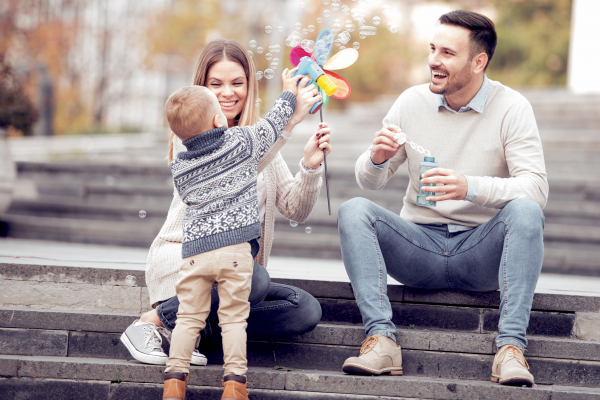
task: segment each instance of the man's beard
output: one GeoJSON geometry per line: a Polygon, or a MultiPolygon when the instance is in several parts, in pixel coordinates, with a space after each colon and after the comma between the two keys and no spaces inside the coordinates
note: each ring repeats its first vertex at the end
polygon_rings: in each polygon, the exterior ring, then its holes
{"type": "MultiPolygon", "coordinates": [[[[436,94],[447,95],[452,95],[460,90],[469,84],[473,76],[469,70],[469,63],[456,76],[452,83],[450,80],[450,76],[447,77],[448,81],[445,86],[439,88],[430,83],[430,91],[436,94]]],[[[447,71],[439,71],[445,73],[447,71]]]]}

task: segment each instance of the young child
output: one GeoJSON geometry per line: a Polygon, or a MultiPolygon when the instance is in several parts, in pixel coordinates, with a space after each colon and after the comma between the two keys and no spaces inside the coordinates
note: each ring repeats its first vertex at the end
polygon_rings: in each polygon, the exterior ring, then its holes
{"type": "MultiPolygon", "coordinates": [[[[176,286],[176,292],[180,302],[176,326],[172,334],[170,353],[167,363],[163,399],[185,399],[190,361],[199,333],[205,326],[210,309],[212,285],[217,282],[220,305],[218,312],[223,344],[225,374],[223,380],[224,391],[222,399],[247,399],[246,380],[247,367],[246,350],[246,330],[250,307],[248,300],[252,278],[254,258],[259,250],[258,239],[262,235],[257,198],[257,169],[260,159],[276,141],[290,120],[296,107],[297,83],[302,77],[292,77],[293,72],[286,69],[282,75],[283,91],[268,114],[254,126],[228,128],[226,118],[215,95],[207,87],[195,86],[184,87],[172,94],[166,103],[166,114],[171,129],[183,142],[188,151],[178,154],[171,164],[175,187],[186,206],[183,222],[183,261],[176,286]]],[[[317,96],[297,101],[314,104],[321,97],[317,96]]],[[[298,110],[311,109],[305,105],[298,110]]]]}

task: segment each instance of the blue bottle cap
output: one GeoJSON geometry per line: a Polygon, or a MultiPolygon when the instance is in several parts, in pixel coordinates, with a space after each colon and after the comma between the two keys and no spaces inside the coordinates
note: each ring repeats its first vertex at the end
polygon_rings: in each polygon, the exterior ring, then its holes
{"type": "Polygon", "coordinates": [[[424,157],[424,162],[435,162],[435,157],[424,157]]]}

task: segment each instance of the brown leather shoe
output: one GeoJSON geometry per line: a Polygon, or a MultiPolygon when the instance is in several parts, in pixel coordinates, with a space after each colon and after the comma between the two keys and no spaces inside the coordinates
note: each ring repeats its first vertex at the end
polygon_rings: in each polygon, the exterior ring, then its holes
{"type": "Polygon", "coordinates": [[[233,374],[229,374],[224,376],[222,383],[224,390],[222,397],[222,400],[248,400],[248,392],[246,386],[246,377],[233,374]]]}
{"type": "Polygon", "coordinates": [[[342,369],[344,373],[367,374],[376,375],[389,373],[393,375],[402,375],[402,359],[400,346],[393,344],[393,342],[380,334],[376,334],[363,341],[359,357],[350,357],[344,363],[342,369]]]}
{"type": "Polygon", "coordinates": [[[491,381],[509,385],[523,385],[532,386],[534,383],[534,378],[529,371],[529,367],[521,349],[513,345],[506,345],[501,347],[494,358],[492,372],[491,381]]]}
{"type": "Polygon", "coordinates": [[[183,373],[179,372],[169,372],[164,374],[165,380],[164,385],[163,400],[185,400],[186,396],[186,392],[188,380],[188,374],[183,373]]]}

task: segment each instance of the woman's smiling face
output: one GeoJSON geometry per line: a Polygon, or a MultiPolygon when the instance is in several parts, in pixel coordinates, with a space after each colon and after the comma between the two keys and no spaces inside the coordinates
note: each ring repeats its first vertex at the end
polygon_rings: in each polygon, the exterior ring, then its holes
{"type": "Polygon", "coordinates": [[[246,101],[248,92],[248,84],[244,69],[240,64],[225,59],[211,66],[208,72],[206,82],[206,87],[216,95],[222,110],[228,122],[229,127],[235,126],[235,118],[241,113],[246,101]]]}

